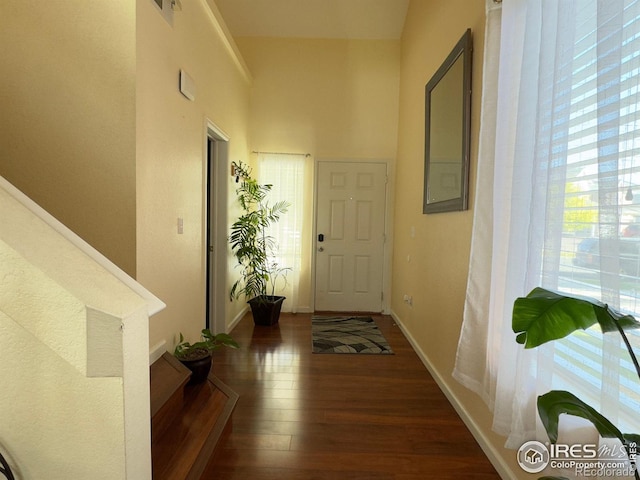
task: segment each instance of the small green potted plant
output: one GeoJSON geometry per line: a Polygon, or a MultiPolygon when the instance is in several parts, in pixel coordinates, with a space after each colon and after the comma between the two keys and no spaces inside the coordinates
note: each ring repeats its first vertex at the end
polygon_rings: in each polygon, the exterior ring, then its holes
{"type": "MultiPolygon", "coordinates": [[[[580,329],[585,330],[598,323],[603,334],[610,332],[619,332],[637,374],[640,380],[640,365],[625,331],[640,328],[640,324],[633,316],[624,314],[597,300],[550,291],[542,288],[535,288],[525,297],[518,298],[514,303],[512,319],[512,329],[516,335],[516,341],[526,348],[534,348],[550,341],[561,339],[580,329]]],[[[551,442],[555,444],[558,440],[559,416],[565,414],[580,417],[590,421],[603,438],[617,438],[625,449],[634,472],[634,479],[640,480],[640,474],[637,468],[635,451],[640,443],[640,433],[623,433],[606,418],[593,408],[570,392],[554,390],[538,397],[537,402],[538,413],[551,442]]],[[[539,480],[569,480],[562,476],[544,476],[539,480]]]]}
{"type": "Polygon", "coordinates": [[[203,382],[208,376],[211,368],[212,360],[212,352],[224,346],[232,348],[239,348],[238,343],[229,335],[225,333],[214,334],[208,329],[201,330],[201,341],[192,344],[185,340],[181,332],[179,336],[179,341],[174,350],[174,356],[188,368],[193,372],[188,384],[195,384],[203,382]]]}
{"type": "Polygon", "coordinates": [[[257,325],[272,325],[278,322],[281,306],[286,297],[275,295],[275,283],[278,278],[286,278],[286,274],[289,269],[279,267],[273,259],[277,249],[277,241],[266,233],[268,227],[278,221],[281,215],[287,212],[289,204],[283,200],[272,205],[268,203],[267,197],[272,188],[271,184],[260,184],[252,178],[250,168],[242,163],[233,162],[236,179],[240,184],[236,191],[243,213],[232,225],[229,240],[232,251],[237,261],[237,266],[240,270],[240,277],[233,285],[230,292],[230,299],[246,298],[251,307],[254,321],[257,325]],[[268,285],[272,287],[268,293],[268,285]]]}

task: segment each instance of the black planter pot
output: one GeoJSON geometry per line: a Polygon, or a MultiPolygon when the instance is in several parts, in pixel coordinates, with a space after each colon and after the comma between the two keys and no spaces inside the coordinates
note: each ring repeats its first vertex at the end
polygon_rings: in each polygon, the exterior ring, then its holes
{"type": "Polygon", "coordinates": [[[251,307],[252,312],[255,324],[270,326],[278,323],[280,313],[283,301],[286,299],[282,296],[261,295],[248,301],[251,307]]]}
{"type": "Polygon", "coordinates": [[[207,351],[207,353],[195,358],[179,358],[180,362],[190,369],[192,373],[188,384],[192,385],[204,382],[207,378],[212,366],[212,357],[211,353],[207,351]]]}

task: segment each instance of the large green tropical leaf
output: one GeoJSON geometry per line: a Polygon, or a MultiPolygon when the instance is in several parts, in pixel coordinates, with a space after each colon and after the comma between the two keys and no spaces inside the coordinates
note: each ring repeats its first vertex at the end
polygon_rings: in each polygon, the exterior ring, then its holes
{"type": "Polygon", "coordinates": [[[552,443],[557,443],[559,418],[561,414],[567,414],[583,418],[589,420],[595,427],[601,436],[607,438],[617,438],[624,444],[636,434],[624,434],[607,419],[590,406],[571,393],[564,391],[551,391],[538,397],[537,405],[539,416],[552,443]]]}
{"type": "MultiPolygon", "coordinates": [[[[637,446],[640,441],[640,435],[633,433],[623,433],[607,419],[590,406],[569,392],[563,391],[552,391],[538,397],[537,403],[539,416],[552,443],[556,443],[558,439],[558,432],[559,418],[562,413],[580,417],[588,420],[595,426],[601,437],[610,438],[618,438],[628,453],[631,445],[637,446]]],[[[563,477],[543,477],[538,480],[567,480],[563,477]]],[[[640,478],[637,470],[633,473],[636,479],[640,478]]]]}
{"type": "Polygon", "coordinates": [[[640,328],[640,324],[632,315],[625,315],[596,300],[562,294],[554,292],[538,287],[531,291],[527,297],[518,298],[514,303],[512,322],[512,330],[517,334],[516,341],[528,348],[533,348],[547,342],[562,338],[579,329],[587,329],[598,322],[603,332],[618,331],[618,326],[624,330],[640,328]]]}
{"type": "Polygon", "coordinates": [[[635,444],[637,449],[639,445],[640,447],[640,434],[627,433],[623,433],[623,436],[625,440],[624,444],[627,445],[631,444],[635,444]]]}

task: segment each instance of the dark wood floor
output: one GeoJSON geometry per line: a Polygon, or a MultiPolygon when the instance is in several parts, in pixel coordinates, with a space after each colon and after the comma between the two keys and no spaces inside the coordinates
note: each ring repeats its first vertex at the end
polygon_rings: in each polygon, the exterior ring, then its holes
{"type": "Polygon", "coordinates": [[[213,372],[240,395],[233,417],[232,434],[219,446],[201,479],[232,480],[353,480],[496,479],[500,478],[391,318],[387,316],[373,316],[396,355],[311,354],[311,314],[282,314],[278,327],[254,327],[250,313],[230,332],[241,345],[241,350],[224,349],[215,352],[213,372]]]}

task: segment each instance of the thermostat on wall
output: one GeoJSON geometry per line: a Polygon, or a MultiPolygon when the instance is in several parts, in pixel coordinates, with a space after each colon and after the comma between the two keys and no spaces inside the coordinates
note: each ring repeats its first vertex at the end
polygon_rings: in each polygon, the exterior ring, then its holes
{"type": "Polygon", "coordinates": [[[180,72],[180,77],[179,81],[180,91],[185,97],[192,101],[195,101],[196,86],[193,78],[188,75],[185,71],[181,69],[180,72]]]}

